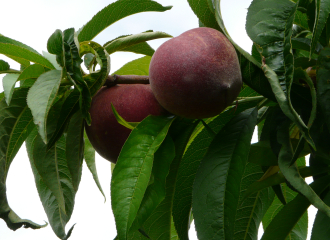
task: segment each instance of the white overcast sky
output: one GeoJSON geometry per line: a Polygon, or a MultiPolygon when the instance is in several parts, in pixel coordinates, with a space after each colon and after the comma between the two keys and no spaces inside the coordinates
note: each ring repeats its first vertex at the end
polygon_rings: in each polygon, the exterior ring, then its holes
{"type": "MultiPolygon", "coordinates": [[[[9,1],[2,1],[0,15],[0,33],[6,36],[22,42],[30,46],[40,52],[47,51],[46,45],[49,37],[57,29],[63,30],[73,27],[77,30],[90,20],[96,13],[114,1],[114,0],[30,0],[13,0],[9,1]]],[[[67,230],[76,223],[75,228],[70,238],[72,240],[92,239],[103,240],[113,239],[116,235],[115,224],[111,210],[110,195],[110,163],[97,155],[96,160],[97,168],[100,181],[107,198],[106,202],[94,183],[92,176],[84,164],[83,173],[79,190],[76,196],[74,211],[70,221],[67,225],[67,230]]],[[[172,10],[164,12],[151,12],[135,14],[117,22],[98,35],[94,40],[102,44],[120,35],[139,33],[148,30],[160,31],[165,32],[175,37],[188,30],[198,26],[198,20],[190,8],[186,0],[155,0],[164,6],[173,6],[172,10]]],[[[7,180],[7,193],[10,206],[21,218],[25,218],[41,224],[48,220],[41,203],[35,186],[34,179],[26,153],[25,146],[23,146],[12,163],[7,180]]],[[[224,22],[232,38],[244,49],[250,52],[252,44],[245,31],[245,21],[247,10],[251,0],[222,0],[221,5],[224,22]]],[[[54,240],[58,239],[49,226],[38,230],[25,229],[21,228],[14,232],[8,229],[4,221],[0,219],[0,238],[4,240],[20,240],[24,239],[45,240],[54,240]]],[[[130,53],[116,53],[111,55],[111,72],[115,71],[128,61],[141,57],[141,55],[130,53]]],[[[148,41],[155,49],[167,39],[148,41]]],[[[190,231],[190,240],[197,239],[193,227],[190,231]]],[[[9,60],[12,68],[20,68],[9,60]]],[[[2,54],[0,59],[7,60],[2,54]]],[[[4,75],[0,75],[1,80],[4,75]]]]}

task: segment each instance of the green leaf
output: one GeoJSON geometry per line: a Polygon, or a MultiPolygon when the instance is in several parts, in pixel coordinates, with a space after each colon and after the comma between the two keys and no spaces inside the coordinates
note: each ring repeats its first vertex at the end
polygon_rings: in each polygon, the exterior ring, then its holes
{"type": "Polygon", "coordinates": [[[329,129],[330,129],[330,105],[328,104],[330,100],[330,84],[328,80],[329,79],[330,69],[330,63],[329,59],[330,53],[330,48],[326,46],[321,52],[318,60],[320,68],[317,71],[317,99],[321,110],[325,117],[326,123],[329,129]]]}
{"type": "Polygon", "coordinates": [[[72,179],[67,165],[66,152],[66,141],[65,136],[62,136],[60,140],[49,150],[47,150],[47,146],[42,141],[36,129],[29,135],[26,141],[26,145],[28,154],[35,179],[36,186],[42,203],[50,224],[55,234],[61,239],[66,239],[69,237],[71,230],[66,235],[65,231],[65,227],[70,219],[74,205],[75,191],[72,185],[72,179]],[[59,194],[66,197],[62,199],[64,202],[58,202],[56,197],[53,191],[55,187],[57,192],[63,192],[59,194]],[[41,167],[46,165],[48,165],[49,169],[42,169],[42,175],[38,174],[41,167]],[[39,157],[48,157],[46,158],[39,159],[39,157]],[[60,205],[64,203],[64,207],[60,205]],[[65,208],[65,212],[63,211],[63,207],[65,208]]]}
{"type": "Polygon", "coordinates": [[[49,53],[56,55],[61,55],[63,52],[63,47],[62,47],[64,43],[63,36],[63,34],[61,30],[57,29],[51,36],[48,40],[47,43],[47,49],[49,53]]]}
{"type": "Polygon", "coordinates": [[[55,123],[54,129],[52,130],[52,134],[50,139],[49,140],[48,144],[48,148],[51,148],[55,143],[62,135],[66,128],[70,120],[74,113],[76,113],[79,109],[79,98],[80,94],[78,90],[74,90],[69,93],[69,94],[65,99],[63,103],[60,107],[58,118],[56,122],[55,123]]]}
{"type": "Polygon", "coordinates": [[[60,70],[62,70],[61,66],[57,63],[56,59],[56,55],[54,55],[44,51],[42,51],[43,56],[51,62],[55,68],[55,69],[60,70]]]}
{"type": "Polygon", "coordinates": [[[100,65],[100,70],[93,72],[88,75],[86,75],[83,77],[86,82],[88,85],[91,95],[92,96],[94,96],[97,92],[104,84],[109,74],[110,70],[110,59],[109,55],[104,48],[100,45],[94,42],[84,42],[80,44],[80,56],[83,56],[84,54],[91,53],[95,56],[97,61],[100,65]]]}
{"type": "Polygon", "coordinates": [[[38,64],[34,64],[25,68],[19,76],[19,79],[18,77],[17,81],[21,81],[29,79],[37,79],[41,74],[45,72],[45,68],[42,66],[38,64]]]}
{"type": "Polygon", "coordinates": [[[126,239],[129,230],[135,218],[147,187],[151,174],[154,157],[154,154],[162,143],[173,120],[172,118],[149,116],[142,121],[131,133],[123,147],[113,172],[111,184],[111,199],[113,212],[115,217],[118,236],[119,239],[126,239]]]}
{"type": "Polygon", "coordinates": [[[330,9],[330,1],[328,0],[315,0],[316,9],[315,14],[315,19],[314,24],[313,33],[311,41],[311,46],[309,59],[311,57],[315,50],[317,43],[319,40],[321,36],[323,30],[326,25],[328,17],[329,17],[330,9]]]}
{"type": "Polygon", "coordinates": [[[165,198],[158,206],[153,212],[144,224],[143,229],[151,239],[168,240],[173,236],[175,240],[176,233],[172,218],[172,211],[174,202],[173,197],[177,182],[178,173],[178,169],[184,152],[187,144],[194,130],[199,122],[192,119],[177,119],[173,123],[169,131],[169,134],[173,140],[175,144],[175,151],[176,155],[171,164],[169,173],[166,179],[166,193],[165,198]]]}
{"type": "Polygon", "coordinates": [[[106,198],[100,183],[99,180],[96,167],[95,160],[95,151],[87,136],[86,132],[84,132],[84,139],[85,143],[84,150],[84,157],[86,164],[88,168],[92,174],[94,180],[98,188],[104,197],[105,201],[106,199],[106,198]]]}
{"type": "Polygon", "coordinates": [[[164,140],[162,144],[156,152],[154,158],[152,170],[153,183],[150,184],[147,188],[140,206],[136,217],[129,231],[135,231],[139,229],[147,219],[160,203],[164,200],[166,193],[166,178],[169,173],[171,163],[175,156],[175,146],[172,138],[168,135],[164,140]]]}
{"type": "MultiPolygon", "coordinates": [[[[325,213],[319,210],[316,215],[316,217],[314,221],[313,227],[312,229],[311,240],[327,240],[330,233],[330,229],[328,228],[330,219],[325,213]]],[[[329,205],[330,205],[330,193],[328,192],[324,199],[323,199],[326,204],[329,205]]]]}
{"type": "MultiPolygon", "coordinates": [[[[209,131],[205,128],[196,128],[200,129],[193,134],[185,152],[178,171],[178,176],[174,195],[173,208],[173,217],[178,234],[181,240],[188,239],[188,233],[189,223],[192,201],[192,187],[195,177],[198,168],[201,160],[205,155],[214,136],[209,134],[209,131]]],[[[208,124],[212,131],[218,133],[230,120],[232,118],[241,112],[256,105],[260,100],[252,102],[249,102],[238,104],[237,109],[234,107],[230,107],[218,116],[210,120],[208,124]]],[[[240,96],[244,97],[251,96],[255,94],[248,86],[241,91],[240,96]]]]}
{"type": "Polygon", "coordinates": [[[296,10],[298,5],[290,1],[284,0],[274,1],[276,0],[256,0],[251,3],[248,11],[246,25],[246,29],[247,33],[253,42],[258,45],[257,47],[259,51],[265,58],[265,62],[278,76],[282,90],[290,97],[290,91],[293,75],[293,57],[291,47],[292,26],[296,10]],[[274,14],[278,20],[279,21],[274,21],[274,14]]]}
{"type": "Polygon", "coordinates": [[[66,141],[66,149],[70,149],[70,151],[66,151],[66,156],[68,168],[72,177],[72,185],[77,193],[79,185],[81,178],[82,170],[82,166],[84,154],[84,120],[81,111],[77,111],[72,117],[69,123],[67,132],[66,141]]]}
{"type": "Polygon", "coordinates": [[[297,167],[294,165],[290,166],[293,155],[292,146],[291,147],[289,128],[289,123],[284,123],[279,130],[277,135],[278,141],[282,146],[278,158],[278,163],[281,171],[290,184],[300,193],[304,195],[315,207],[326,212],[329,217],[330,215],[330,208],[322,200],[312,189],[304,180],[299,174],[297,167]]]}
{"type": "Polygon", "coordinates": [[[211,143],[207,153],[203,159],[196,174],[195,181],[193,187],[193,213],[199,240],[208,239],[232,239],[235,232],[235,214],[239,206],[239,199],[240,189],[239,184],[242,180],[250,146],[252,136],[257,120],[257,109],[255,108],[242,112],[231,120],[216,136],[211,143]]]}
{"type": "Polygon", "coordinates": [[[121,51],[126,52],[132,52],[137,54],[141,54],[149,56],[151,56],[153,55],[155,51],[148,43],[144,42],[131,46],[121,49],[121,51]]]}
{"type": "Polygon", "coordinates": [[[33,62],[41,65],[45,67],[50,69],[54,69],[54,66],[45,58],[36,51],[33,49],[19,42],[4,36],[0,36],[0,54],[3,54],[25,66],[29,66],[29,62],[33,62]]]}
{"type": "Polygon", "coordinates": [[[31,113],[26,104],[26,97],[28,89],[19,89],[14,91],[10,107],[7,105],[4,97],[1,98],[0,103],[0,143],[1,147],[0,150],[0,218],[2,218],[10,229],[15,230],[21,227],[37,229],[48,225],[39,225],[27,219],[22,219],[9,207],[6,194],[6,179],[9,168],[16,154],[27,137],[34,127],[31,113]]]}
{"type": "Polygon", "coordinates": [[[146,57],[139,58],[130,62],[127,63],[114,73],[114,74],[119,75],[149,75],[149,66],[151,59],[151,57],[149,56],[144,56],[146,57]]]}
{"type": "Polygon", "coordinates": [[[132,125],[119,115],[119,114],[116,110],[112,103],[111,102],[111,107],[114,115],[118,123],[129,129],[133,130],[136,127],[132,125]]]}
{"type": "Polygon", "coordinates": [[[313,141],[309,135],[309,131],[307,127],[298,114],[293,108],[292,104],[291,103],[286,96],[282,88],[278,78],[275,72],[265,64],[264,64],[262,68],[272,87],[272,88],[280,107],[287,117],[296,124],[302,133],[308,143],[314,148],[315,148],[313,141]]]}
{"type": "MultiPolygon", "coordinates": [[[[307,210],[310,205],[310,203],[308,199],[299,193],[297,196],[280,210],[266,228],[261,240],[285,239],[290,233],[299,220],[307,210]],[[282,220],[285,219],[285,222],[282,220]]],[[[324,190],[330,183],[330,176],[325,176],[313,182],[310,186],[317,194],[321,194],[324,190]]],[[[302,236],[300,239],[304,239],[302,236]]]]}
{"type": "Polygon", "coordinates": [[[274,198],[274,193],[271,188],[265,189],[256,193],[245,199],[242,197],[249,186],[252,183],[262,176],[263,172],[260,166],[256,165],[252,163],[247,163],[245,167],[241,182],[240,183],[240,190],[239,201],[237,209],[235,216],[235,221],[233,239],[238,240],[251,240],[258,239],[258,233],[259,227],[263,217],[272,203],[274,198]]]}
{"type": "Polygon", "coordinates": [[[269,141],[259,141],[259,142],[252,144],[251,147],[249,154],[248,159],[249,162],[257,164],[263,166],[273,166],[277,165],[277,158],[275,154],[273,152],[271,148],[270,143],[269,141]]]}
{"type": "MultiPolygon", "coordinates": [[[[311,43],[311,39],[305,38],[292,38],[291,41],[293,50],[294,49],[298,49],[306,51],[310,51],[311,43]]],[[[323,46],[319,43],[318,42],[315,49],[315,53],[319,53],[323,48],[323,46]]]]}
{"type": "MultiPolygon", "coordinates": [[[[307,210],[292,229],[288,235],[285,239],[288,240],[306,240],[307,238],[308,221],[308,217],[307,210]]],[[[263,219],[263,223],[264,231],[276,215],[284,206],[278,198],[276,197],[273,202],[271,206],[268,209],[268,210],[263,219]]],[[[287,202],[288,202],[292,201],[297,195],[297,193],[290,189],[287,185],[283,184],[282,183],[281,188],[287,202]]],[[[284,224],[283,221],[282,219],[282,224],[284,224]]]]}
{"type": "Polygon", "coordinates": [[[201,0],[203,1],[197,0],[188,0],[188,2],[190,6],[199,19],[205,27],[208,27],[220,30],[220,29],[215,17],[214,12],[213,5],[212,8],[210,8],[208,0],[201,0]],[[212,11],[213,8],[213,13],[212,11]]]}
{"type": "Polygon", "coordinates": [[[1,176],[5,180],[11,163],[19,149],[23,143],[25,139],[34,127],[32,120],[32,116],[30,111],[26,104],[26,97],[28,89],[19,89],[14,91],[11,103],[9,106],[6,103],[4,97],[0,102],[0,138],[2,147],[0,151],[0,158],[1,166],[3,163],[5,175],[1,176]]]}
{"type": "Polygon", "coordinates": [[[3,87],[6,100],[6,102],[9,106],[12,96],[12,95],[14,91],[15,85],[19,76],[19,74],[8,74],[3,77],[3,87]]]}
{"type": "Polygon", "coordinates": [[[63,158],[65,161],[65,155],[62,157],[58,151],[58,147],[61,146],[63,151],[66,148],[59,143],[56,143],[53,147],[48,150],[46,145],[41,138],[39,134],[34,141],[32,152],[33,157],[31,158],[37,170],[40,177],[46,186],[52,193],[54,195],[59,207],[64,214],[66,214],[64,194],[62,188],[60,180],[59,171],[59,163],[60,159],[58,158],[63,158]]]}
{"type": "Polygon", "coordinates": [[[56,97],[61,81],[63,77],[63,72],[56,70],[52,70],[45,73],[39,76],[39,77],[35,83],[30,89],[27,98],[27,103],[30,109],[34,118],[34,124],[38,125],[38,129],[43,141],[46,143],[48,142],[46,124],[49,111],[56,97]]]}
{"type": "Polygon", "coordinates": [[[299,8],[298,6],[298,10],[295,15],[294,24],[295,24],[307,30],[309,30],[308,21],[308,19],[307,14],[300,11],[299,12],[299,8]]]}
{"type": "MultiPolygon", "coordinates": [[[[245,198],[256,192],[257,192],[266,188],[286,182],[286,180],[282,173],[277,173],[270,176],[265,179],[257,181],[251,184],[246,191],[245,194],[244,198],[245,198]]],[[[329,172],[330,168],[330,167],[317,166],[315,167],[306,167],[298,168],[299,172],[299,173],[303,178],[320,175],[321,174],[329,172]]],[[[288,199],[291,200],[293,199],[288,199]]]]}
{"type": "Polygon", "coordinates": [[[4,60],[0,60],[0,73],[3,72],[8,71],[10,69],[10,65],[5,61],[4,60]]]}
{"type": "MultiPolygon", "coordinates": [[[[138,34],[123,36],[121,36],[104,44],[104,48],[106,49],[109,54],[111,54],[117,51],[127,51],[124,49],[131,48],[136,45],[139,44],[143,43],[147,41],[162,38],[168,38],[173,37],[170,35],[162,32],[158,32],[148,31],[147,32],[143,32],[138,34]]],[[[152,56],[153,52],[150,55],[150,51],[149,49],[149,54],[145,54],[147,55],[152,56]]]]}
{"type": "Polygon", "coordinates": [[[171,7],[164,7],[158,3],[150,0],[119,0],[110,4],[99,12],[85,25],[83,27],[79,33],[78,38],[79,42],[88,41],[92,40],[96,36],[103,30],[117,21],[127,16],[142,12],[154,11],[163,12],[167,10],[171,9],[171,7]]]}

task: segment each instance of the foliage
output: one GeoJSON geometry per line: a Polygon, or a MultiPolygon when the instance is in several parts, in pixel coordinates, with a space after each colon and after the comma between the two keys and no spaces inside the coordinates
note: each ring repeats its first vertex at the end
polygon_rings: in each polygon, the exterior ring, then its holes
{"type": "MultiPolygon", "coordinates": [[[[133,129],[122,150],[112,175],[111,186],[111,201],[117,229],[117,239],[176,239],[187,240],[190,223],[194,219],[199,240],[237,239],[258,240],[258,228],[262,222],[265,232],[261,239],[307,239],[307,209],[312,204],[319,210],[313,226],[312,239],[327,239],[330,221],[329,192],[330,151],[327,145],[330,139],[329,75],[330,71],[330,0],[253,0],[248,10],[246,25],[246,30],[253,43],[251,54],[245,51],[232,40],[226,29],[221,16],[220,0],[188,0],[189,5],[199,19],[200,25],[217,29],[226,35],[236,49],[240,64],[244,85],[236,102],[217,116],[207,119],[186,119],[178,117],[150,116],[139,123],[128,123],[117,114],[118,120],[133,129]],[[258,129],[259,142],[251,144],[253,130],[258,129]],[[304,181],[306,176],[313,176],[314,182],[309,185],[304,181]],[[305,166],[304,157],[310,153],[310,166],[305,166]]],[[[37,189],[50,225],[58,238],[69,239],[74,226],[66,233],[65,228],[72,214],[82,172],[82,163],[85,161],[100,191],[104,195],[97,174],[95,163],[95,152],[84,131],[85,125],[91,123],[89,112],[92,97],[106,83],[110,70],[110,55],[119,50],[146,55],[125,65],[115,73],[121,75],[147,75],[151,57],[154,51],[146,41],[172,36],[162,32],[148,31],[133,35],[119,36],[102,45],[93,41],[94,37],[116,21],[133,14],[148,11],[164,12],[171,9],[151,0],[119,0],[104,8],[80,29],[55,30],[47,42],[48,53],[41,54],[25,44],[0,34],[0,53],[18,62],[21,66],[20,70],[11,69],[7,62],[0,60],[0,74],[7,74],[2,78],[4,90],[0,97],[0,216],[13,231],[21,227],[36,229],[46,226],[21,218],[11,209],[6,196],[6,180],[10,166],[21,146],[25,142],[37,189]],[[89,71],[85,73],[81,64],[89,71]]]]}

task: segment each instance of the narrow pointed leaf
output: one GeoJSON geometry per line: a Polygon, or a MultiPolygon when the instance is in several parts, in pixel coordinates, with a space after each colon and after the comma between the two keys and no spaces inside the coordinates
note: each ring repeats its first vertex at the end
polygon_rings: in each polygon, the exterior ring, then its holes
{"type": "Polygon", "coordinates": [[[55,123],[56,125],[52,131],[52,134],[50,139],[49,140],[48,144],[48,148],[51,148],[55,143],[62,135],[66,128],[69,122],[69,121],[75,112],[76,113],[79,109],[79,98],[80,94],[78,90],[74,90],[70,92],[68,96],[64,101],[59,111],[59,115],[57,120],[55,123]]]}
{"type": "MultiPolygon", "coordinates": [[[[323,212],[319,210],[316,215],[316,217],[314,221],[313,227],[312,229],[311,240],[325,240],[329,238],[330,230],[328,227],[330,223],[330,218],[323,212]]],[[[330,193],[329,193],[325,196],[324,201],[327,205],[330,205],[330,193]]]]}
{"type": "Polygon", "coordinates": [[[138,212],[136,217],[131,227],[130,231],[135,231],[139,229],[147,219],[160,203],[164,200],[166,193],[166,178],[169,173],[171,163],[175,156],[175,146],[173,141],[170,136],[166,136],[162,144],[159,148],[155,154],[152,172],[153,179],[153,183],[148,186],[145,193],[138,212]]]}
{"type": "Polygon", "coordinates": [[[193,187],[193,213],[199,240],[208,239],[231,239],[234,234],[235,218],[235,213],[238,207],[238,200],[240,191],[239,182],[242,180],[249,150],[252,136],[257,120],[257,108],[246,110],[235,117],[219,132],[213,140],[206,155],[203,159],[198,169],[193,187]]]}
{"type": "MultiPolygon", "coordinates": [[[[193,135],[189,143],[182,160],[178,172],[178,176],[174,195],[173,208],[173,217],[176,229],[181,240],[188,239],[188,233],[190,221],[190,215],[192,203],[192,188],[196,173],[200,163],[207,151],[214,136],[209,134],[209,130],[202,128],[193,135]]],[[[208,124],[212,131],[218,133],[230,120],[232,118],[241,112],[256,105],[259,101],[239,104],[236,109],[233,107],[229,108],[218,116],[211,120],[208,124]]],[[[254,96],[255,92],[252,91],[252,95],[249,88],[241,90],[240,96],[245,97],[249,96],[254,96]]]]}
{"type": "Polygon", "coordinates": [[[10,229],[15,230],[21,227],[37,229],[45,226],[40,225],[26,219],[21,219],[10,207],[7,200],[6,191],[6,179],[10,165],[16,154],[27,137],[34,127],[31,113],[26,104],[26,97],[28,89],[19,89],[14,91],[10,107],[6,103],[4,97],[0,101],[0,146],[1,144],[0,153],[0,218],[2,218],[10,229]]]}
{"type": "Polygon", "coordinates": [[[314,52],[317,44],[321,36],[323,30],[326,25],[328,17],[329,17],[330,9],[330,1],[328,0],[315,0],[316,9],[315,14],[315,18],[313,31],[312,40],[311,38],[310,58],[314,52]]]}
{"type": "Polygon", "coordinates": [[[126,239],[129,229],[135,218],[147,187],[151,174],[154,156],[154,154],[162,143],[173,120],[173,118],[149,116],[142,121],[131,133],[123,147],[113,172],[111,184],[111,195],[112,207],[116,222],[117,231],[119,240],[126,239]]]}
{"type": "Polygon", "coordinates": [[[216,20],[214,13],[211,9],[209,5],[209,1],[207,0],[201,0],[203,1],[195,0],[188,0],[188,2],[190,6],[199,19],[205,27],[208,27],[220,30],[219,26],[216,20]]]}
{"type": "Polygon", "coordinates": [[[40,135],[45,143],[48,143],[46,124],[49,111],[53,103],[59,88],[62,77],[62,72],[58,70],[53,70],[40,75],[40,76],[35,83],[30,89],[27,98],[27,103],[31,111],[34,118],[34,122],[38,127],[40,135]]]}
{"type": "Polygon", "coordinates": [[[325,118],[328,128],[330,128],[330,105],[328,104],[330,100],[330,83],[328,82],[330,71],[330,63],[329,59],[330,55],[330,48],[328,47],[322,50],[319,56],[319,63],[320,67],[317,71],[317,99],[321,110],[326,118],[325,118]]]}
{"type": "Polygon", "coordinates": [[[19,74],[8,74],[3,77],[3,87],[6,100],[6,102],[9,106],[12,96],[12,95],[14,91],[15,85],[19,76],[19,74]]]}
{"type": "MultiPolygon", "coordinates": [[[[310,205],[310,203],[308,199],[299,193],[296,197],[281,209],[267,227],[261,239],[262,240],[287,239],[286,238],[290,233],[299,220],[307,210],[310,205]],[[285,219],[285,222],[282,220],[285,219]]],[[[322,193],[327,186],[329,185],[330,181],[330,176],[325,176],[313,182],[310,186],[318,195],[322,193]]]]}
{"type": "Polygon", "coordinates": [[[290,141],[289,128],[289,124],[284,124],[278,132],[278,140],[280,144],[282,144],[278,159],[279,159],[278,163],[281,171],[290,184],[300,193],[303,195],[317,208],[324,211],[330,217],[330,207],[325,204],[322,200],[304,180],[299,174],[297,167],[294,165],[290,166],[293,155],[292,147],[290,141]]]}
{"type": "Polygon", "coordinates": [[[45,184],[51,191],[55,197],[61,210],[65,213],[65,202],[59,174],[59,157],[64,157],[59,155],[58,150],[56,144],[48,150],[46,145],[38,134],[34,142],[34,147],[32,151],[33,156],[32,160],[41,178],[45,184]]]}
{"type": "Polygon", "coordinates": [[[151,59],[151,57],[149,56],[144,56],[146,57],[139,58],[130,62],[127,63],[115,72],[114,73],[114,74],[121,75],[149,75],[149,66],[151,59]]]}
{"type": "Polygon", "coordinates": [[[104,197],[105,201],[106,199],[106,198],[100,183],[99,180],[96,167],[95,160],[95,151],[87,136],[86,132],[84,132],[84,140],[85,144],[84,149],[84,157],[86,164],[88,168],[92,174],[94,180],[98,188],[104,197]]]}
{"type": "Polygon", "coordinates": [[[10,65],[5,61],[4,60],[0,60],[0,73],[7,71],[10,69],[10,65]]]}
{"type": "Polygon", "coordinates": [[[109,55],[104,48],[100,45],[94,42],[82,42],[80,45],[80,55],[83,56],[84,54],[91,53],[96,57],[97,61],[100,66],[100,70],[96,71],[84,76],[84,80],[88,85],[90,92],[91,96],[94,96],[99,89],[103,86],[109,74],[110,70],[110,59],[109,55]]]}
{"type": "Polygon", "coordinates": [[[45,58],[36,51],[33,49],[19,42],[4,36],[0,36],[0,53],[5,55],[10,58],[24,65],[28,66],[30,61],[31,62],[37,63],[39,64],[50,69],[54,69],[54,66],[45,58]]]}
{"type": "Polygon", "coordinates": [[[37,79],[41,74],[45,72],[45,68],[42,66],[38,64],[33,64],[24,69],[23,71],[19,76],[18,81],[21,81],[29,79],[37,79]]]}
{"type": "MultiPolygon", "coordinates": [[[[52,150],[57,152],[57,174],[59,178],[55,179],[55,181],[59,181],[61,183],[57,187],[61,188],[62,192],[65,197],[65,206],[66,214],[60,206],[53,192],[47,185],[42,176],[40,175],[36,165],[34,164],[36,157],[34,154],[37,148],[41,147],[41,144],[45,144],[41,140],[36,129],[29,136],[27,139],[26,144],[28,154],[35,179],[36,186],[39,194],[40,199],[42,203],[50,224],[55,234],[61,239],[67,239],[69,232],[67,235],[65,232],[65,227],[70,219],[73,210],[74,204],[75,192],[72,185],[72,180],[67,164],[66,157],[66,144],[65,142],[66,140],[64,136],[58,141],[52,150]],[[39,147],[37,145],[40,143],[39,147]]],[[[46,145],[43,145],[43,153],[46,149],[46,145]]]]}
{"type": "Polygon", "coordinates": [[[88,41],[92,40],[96,36],[102,31],[109,26],[115,22],[127,16],[142,12],[153,11],[163,12],[167,10],[171,9],[171,7],[164,7],[158,3],[150,0],[119,0],[109,5],[96,14],[87,24],[85,24],[79,33],[78,38],[79,42],[88,41]]]}
{"type": "MultiPolygon", "coordinates": [[[[147,41],[162,38],[168,38],[173,37],[170,35],[162,32],[158,32],[148,31],[137,34],[119,37],[105,44],[104,47],[107,51],[110,55],[111,54],[117,51],[126,51],[127,48],[132,47],[135,45],[146,42],[147,41]]],[[[148,56],[152,56],[152,53],[151,55],[148,56]]]]}
{"type": "Polygon", "coordinates": [[[178,174],[178,169],[180,165],[186,146],[192,134],[199,122],[192,119],[177,119],[172,125],[170,129],[169,133],[175,144],[175,151],[176,155],[171,164],[169,173],[166,178],[166,193],[165,198],[157,207],[149,217],[143,226],[143,229],[148,236],[152,239],[165,240],[169,240],[173,236],[177,236],[172,217],[173,209],[173,203],[174,205],[173,197],[176,186],[178,174]]]}
{"type": "Polygon", "coordinates": [[[72,184],[76,192],[78,191],[78,187],[81,179],[82,170],[82,166],[84,154],[84,120],[80,110],[73,115],[68,126],[66,141],[66,149],[70,149],[70,151],[66,151],[66,156],[68,168],[70,172],[72,179],[72,184]]]}
{"type": "Polygon", "coordinates": [[[287,98],[282,88],[278,78],[275,72],[265,64],[262,67],[264,72],[270,83],[275,94],[277,100],[283,112],[287,117],[297,125],[308,143],[314,148],[315,148],[313,141],[309,135],[309,131],[307,127],[298,114],[293,108],[291,103],[287,98]]]}

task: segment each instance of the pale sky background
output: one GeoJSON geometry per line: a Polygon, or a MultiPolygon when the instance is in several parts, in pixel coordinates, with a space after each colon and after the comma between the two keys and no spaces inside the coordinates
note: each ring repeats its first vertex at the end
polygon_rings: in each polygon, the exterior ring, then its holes
{"type": "MultiPolygon", "coordinates": [[[[6,36],[22,42],[30,46],[40,52],[47,51],[46,45],[49,37],[57,29],[63,30],[73,27],[77,30],[90,20],[96,13],[114,1],[110,0],[46,0],[12,0],[10,1],[2,1],[0,19],[1,24],[0,33],[6,36]]],[[[67,231],[73,224],[77,223],[70,238],[74,240],[90,239],[105,240],[114,239],[116,235],[115,224],[111,210],[110,195],[110,163],[97,155],[96,161],[99,178],[107,199],[105,203],[102,195],[97,188],[90,172],[84,163],[82,177],[79,189],[75,199],[75,206],[71,219],[67,225],[67,231]]],[[[164,12],[151,12],[135,14],[119,21],[105,30],[93,40],[101,44],[121,35],[140,33],[147,30],[162,31],[175,37],[190,29],[198,27],[198,20],[190,8],[186,0],[155,0],[164,6],[173,6],[172,10],[164,12]]],[[[24,145],[18,153],[11,166],[7,180],[7,194],[9,203],[12,208],[21,218],[25,218],[41,224],[48,220],[38,196],[32,172],[24,145]]],[[[232,38],[244,49],[250,52],[252,44],[245,31],[245,21],[247,10],[251,0],[222,0],[221,5],[224,22],[232,38]]],[[[54,240],[58,239],[51,229],[50,225],[43,229],[35,230],[22,228],[15,231],[8,229],[4,221],[0,219],[0,238],[4,240],[20,240],[24,239],[45,240],[54,240]]],[[[131,53],[116,53],[111,55],[111,72],[115,71],[127,62],[143,56],[131,53]]],[[[150,45],[155,49],[167,39],[149,41],[150,45]]],[[[197,239],[193,226],[189,233],[191,240],[197,239]]],[[[19,66],[12,61],[8,60],[12,68],[19,69],[19,66]]],[[[312,223],[315,213],[314,208],[310,217],[312,223]]],[[[2,54],[0,59],[7,60],[2,54]]],[[[308,239],[310,238],[310,225],[308,239]]],[[[1,79],[5,75],[0,75],[1,79]]]]}

